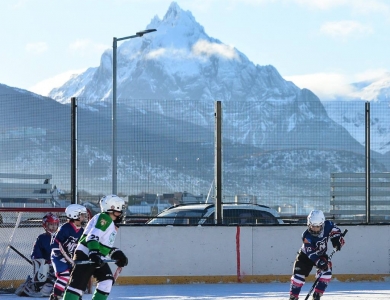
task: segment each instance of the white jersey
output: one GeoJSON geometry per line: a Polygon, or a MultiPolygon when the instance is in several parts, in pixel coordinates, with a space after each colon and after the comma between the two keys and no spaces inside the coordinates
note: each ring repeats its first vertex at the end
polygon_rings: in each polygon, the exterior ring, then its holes
{"type": "Polygon", "coordinates": [[[105,256],[109,255],[114,246],[115,239],[117,234],[117,228],[113,221],[108,213],[101,213],[94,216],[88,223],[80,240],[76,250],[82,250],[87,256],[91,250],[98,250],[101,255],[105,256]]]}

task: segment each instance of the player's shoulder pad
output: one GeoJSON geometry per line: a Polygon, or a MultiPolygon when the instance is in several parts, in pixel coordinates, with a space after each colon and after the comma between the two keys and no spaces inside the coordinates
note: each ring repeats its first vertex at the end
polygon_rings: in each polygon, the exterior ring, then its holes
{"type": "Polygon", "coordinates": [[[311,236],[308,230],[306,229],[302,234],[302,241],[305,243],[311,243],[311,239],[310,238],[311,236]]]}
{"type": "Polygon", "coordinates": [[[324,227],[325,231],[328,230],[333,230],[331,229],[335,227],[335,225],[332,221],[328,220],[327,219],[324,223],[324,227]]]}
{"type": "Polygon", "coordinates": [[[96,222],[96,223],[95,227],[100,229],[103,230],[107,229],[113,222],[113,221],[109,215],[105,213],[100,213],[96,222]]]}

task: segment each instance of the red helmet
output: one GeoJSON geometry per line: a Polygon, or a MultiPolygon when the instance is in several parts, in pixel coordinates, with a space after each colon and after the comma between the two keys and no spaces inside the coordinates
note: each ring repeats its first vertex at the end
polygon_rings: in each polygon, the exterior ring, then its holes
{"type": "Polygon", "coordinates": [[[59,223],[59,219],[57,216],[50,212],[49,212],[47,213],[46,213],[42,220],[42,226],[44,227],[45,231],[49,233],[53,233],[58,229],[59,223]]]}

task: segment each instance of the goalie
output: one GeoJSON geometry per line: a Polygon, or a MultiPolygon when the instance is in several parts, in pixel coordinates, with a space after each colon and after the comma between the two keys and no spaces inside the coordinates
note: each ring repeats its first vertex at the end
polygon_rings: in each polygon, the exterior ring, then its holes
{"type": "Polygon", "coordinates": [[[19,296],[42,297],[49,297],[53,289],[53,283],[54,273],[50,258],[51,250],[50,246],[52,235],[58,229],[59,223],[59,218],[50,212],[45,214],[42,220],[42,225],[45,230],[45,233],[39,235],[34,244],[31,256],[33,268],[33,279],[29,275],[26,281],[16,290],[15,294],[19,296]]]}

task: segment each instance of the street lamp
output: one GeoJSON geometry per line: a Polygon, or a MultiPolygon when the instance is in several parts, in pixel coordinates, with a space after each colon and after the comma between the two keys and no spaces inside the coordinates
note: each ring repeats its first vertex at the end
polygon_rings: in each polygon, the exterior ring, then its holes
{"type": "Polygon", "coordinates": [[[112,107],[112,194],[117,194],[117,148],[116,144],[117,140],[117,117],[116,117],[117,87],[117,42],[123,40],[134,38],[141,37],[145,34],[156,31],[156,29],[149,29],[142,31],[138,32],[134,35],[121,38],[113,37],[113,81],[112,94],[113,98],[112,107]]]}

